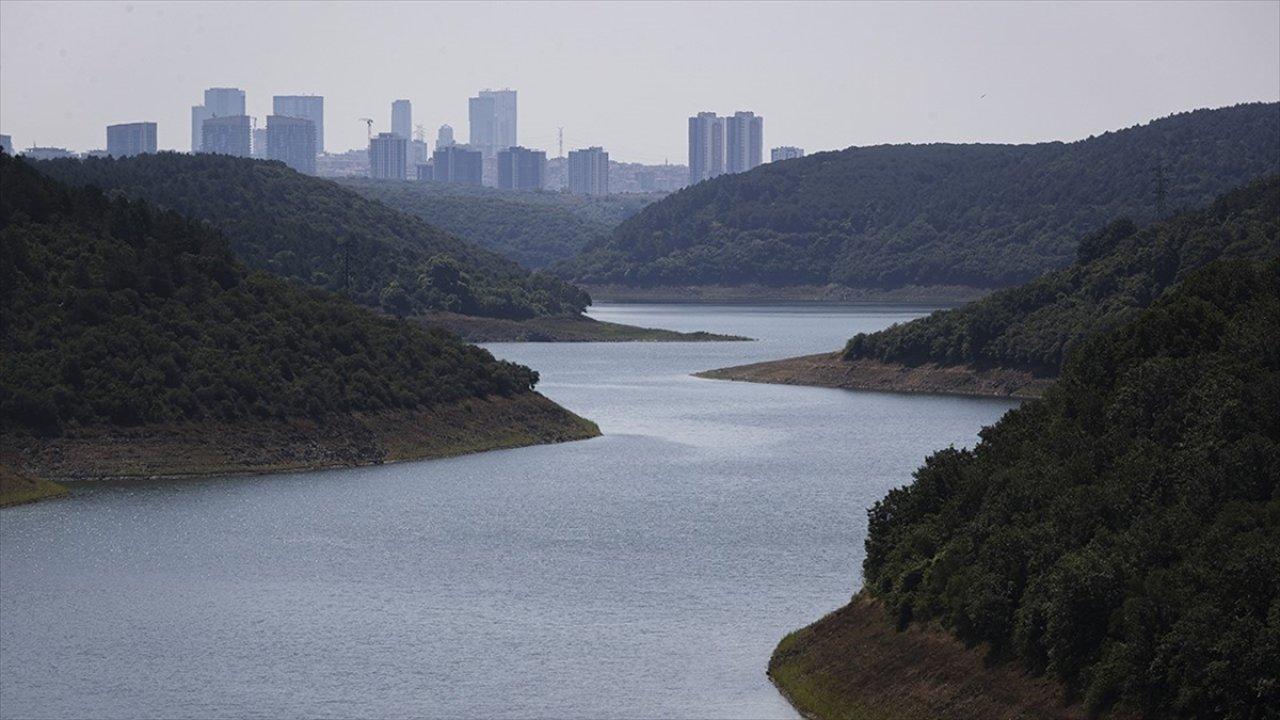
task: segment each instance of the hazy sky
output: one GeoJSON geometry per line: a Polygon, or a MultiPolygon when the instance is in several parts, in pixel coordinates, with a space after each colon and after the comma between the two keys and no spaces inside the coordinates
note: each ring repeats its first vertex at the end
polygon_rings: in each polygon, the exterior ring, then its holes
{"type": "Polygon", "coordinates": [[[108,2],[72,3],[4,1],[0,4],[0,129],[23,148],[33,143],[83,150],[105,146],[105,124],[156,120],[161,148],[189,149],[189,106],[200,103],[205,86],[237,86],[247,91],[249,114],[266,118],[273,94],[310,93],[325,95],[327,149],[342,150],[365,145],[364,116],[376,119],[375,132],[389,130],[391,100],[412,99],[415,125],[452,124],[460,142],[467,137],[467,98],[483,87],[519,90],[519,141],[555,153],[556,126],[564,126],[566,149],[603,144],[616,160],[686,162],[686,117],[698,111],[752,110],[765,117],[765,146],[798,145],[811,151],[890,142],[1071,140],[1189,109],[1280,98],[1280,2],[994,4],[470,3],[463,4],[108,2]]]}

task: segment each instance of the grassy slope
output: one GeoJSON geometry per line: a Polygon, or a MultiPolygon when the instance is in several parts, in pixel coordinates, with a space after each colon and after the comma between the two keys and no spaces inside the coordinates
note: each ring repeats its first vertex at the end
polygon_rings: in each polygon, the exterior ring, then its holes
{"type": "Polygon", "coordinates": [[[417,319],[428,327],[441,327],[457,334],[470,342],[673,342],[740,341],[751,339],[741,336],[716,334],[703,331],[685,332],[641,327],[603,321],[583,316],[571,317],[547,317],[516,321],[466,316],[449,313],[434,313],[417,319]]]}
{"type": "Polygon", "coordinates": [[[54,482],[19,471],[7,463],[0,463],[0,508],[34,502],[41,500],[62,497],[68,494],[68,490],[54,482]]]}
{"type": "Polygon", "coordinates": [[[1009,665],[987,666],[983,648],[969,648],[941,629],[916,624],[899,633],[879,602],[860,595],[847,605],[807,627],[789,634],[780,642],[770,660],[768,675],[793,705],[804,714],[824,720],[978,720],[988,718],[1007,720],[1081,720],[1087,716],[1079,706],[1066,704],[1061,688],[1048,679],[1031,677],[1009,665]]]}
{"type": "Polygon", "coordinates": [[[205,476],[297,471],[445,457],[492,450],[591,438],[601,434],[597,426],[533,392],[511,397],[476,398],[438,407],[348,414],[325,417],[228,422],[193,421],[126,427],[104,425],[87,427],[53,438],[7,435],[0,442],[0,451],[33,473],[62,480],[205,476]]]}

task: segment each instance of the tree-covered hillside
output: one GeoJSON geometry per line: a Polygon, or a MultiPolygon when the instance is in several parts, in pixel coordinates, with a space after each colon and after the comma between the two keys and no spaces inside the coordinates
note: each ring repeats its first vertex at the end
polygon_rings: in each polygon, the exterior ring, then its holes
{"type": "Polygon", "coordinates": [[[451,184],[369,180],[365,178],[345,178],[336,181],[362,195],[400,211],[416,216],[465,240],[494,251],[530,269],[540,269],[578,254],[590,243],[606,237],[618,224],[663,196],[657,193],[612,195],[596,197],[557,192],[519,192],[451,184]]]}
{"type": "Polygon", "coordinates": [[[1057,373],[1069,351],[1085,337],[1118,326],[1155,301],[1188,274],[1219,258],[1266,259],[1280,255],[1280,176],[1270,176],[1218,198],[1209,208],[1182,214],[1139,230],[1131,220],[1121,219],[1083,238],[1078,247],[1077,263],[1066,269],[1050,273],[1021,286],[1003,290],[960,308],[943,311],[875,333],[856,335],[846,346],[845,359],[868,358],[911,365],[928,362],[950,365],[1015,368],[1049,376],[1057,373]]]}
{"type": "Polygon", "coordinates": [[[39,174],[24,162],[0,153],[0,308],[3,312],[0,342],[0,418],[5,430],[54,435],[74,426],[146,424],[182,420],[224,420],[276,418],[432,406],[466,398],[528,393],[538,378],[534,371],[493,357],[447,333],[425,331],[412,324],[377,315],[330,293],[301,288],[245,267],[235,260],[222,234],[205,224],[125,198],[109,198],[94,187],[70,188],[39,174]]]}
{"type": "Polygon", "coordinates": [[[1079,237],[1124,215],[1144,224],[1155,218],[1160,207],[1173,210],[1204,206],[1218,194],[1262,176],[1280,172],[1280,103],[1254,104],[1184,113],[1077,142],[1018,145],[906,145],[857,148],[818,154],[696,184],[648,207],[618,227],[610,237],[554,271],[579,283],[639,286],[757,284],[771,286],[832,284],[886,290],[911,285],[958,285],[993,289],[1023,282],[1071,263],[1079,237]]]}
{"type": "Polygon", "coordinates": [[[121,159],[56,160],[38,164],[40,171],[72,185],[92,185],[210,222],[229,238],[233,252],[251,268],[264,270],[305,285],[347,294],[359,303],[401,315],[436,309],[483,316],[518,319],[541,315],[578,314],[590,301],[580,289],[547,275],[532,274],[512,262],[326,180],[302,175],[279,163],[208,154],[193,155],[162,153],[121,159]]]}
{"type": "Polygon", "coordinates": [[[947,450],[931,455],[909,486],[893,491],[870,511],[864,570],[866,591],[882,599],[899,622],[937,620],[968,643],[989,643],[994,657],[1014,660],[1032,671],[1048,673],[1079,693],[1090,709],[1133,708],[1152,718],[1271,718],[1280,704],[1280,389],[1280,261],[1222,260],[1197,272],[1129,324],[1087,340],[1071,355],[1058,382],[1041,399],[1022,406],[985,431],[973,451],[947,450]]]}

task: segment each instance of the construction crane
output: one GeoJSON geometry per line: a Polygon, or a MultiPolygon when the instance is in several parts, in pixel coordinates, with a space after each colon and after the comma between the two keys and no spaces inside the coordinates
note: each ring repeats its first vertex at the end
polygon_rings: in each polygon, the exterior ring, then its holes
{"type": "Polygon", "coordinates": [[[370,118],[360,118],[359,121],[364,122],[367,128],[367,139],[371,142],[372,132],[372,126],[374,121],[370,118]]]}
{"type": "Polygon", "coordinates": [[[421,124],[417,124],[414,126],[415,130],[415,139],[420,142],[424,142],[426,138],[425,126],[421,124]]]}

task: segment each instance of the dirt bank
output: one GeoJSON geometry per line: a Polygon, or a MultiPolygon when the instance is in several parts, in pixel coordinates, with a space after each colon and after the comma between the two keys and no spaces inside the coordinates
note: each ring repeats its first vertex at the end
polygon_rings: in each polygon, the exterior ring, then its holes
{"type": "Polygon", "coordinates": [[[597,426],[534,392],[507,398],[474,399],[436,408],[343,415],[317,419],[260,420],[233,423],[193,422],[133,427],[94,427],[81,429],[56,438],[37,438],[6,434],[0,442],[0,452],[24,472],[53,480],[202,476],[280,472],[355,466],[450,456],[489,450],[591,438],[600,434],[597,426]]]}
{"type": "Polygon", "coordinates": [[[1065,703],[1062,687],[1049,678],[1031,677],[1012,664],[986,665],[984,647],[969,648],[940,628],[913,625],[898,633],[879,603],[860,595],[846,606],[781,640],[769,663],[768,675],[788,700],[807,717],[823,720],[914,720],[922,717],[943,720],[1025,719],[1082,720],[1087,716],[1079,705],[1065,703]]]}
{"type": "Polygon", "coordinates": [[[1039,378],[1022,371],[1001,369],[977,370],[963,366],[942,366],[930,364],[913,367],[864,359],[846,362],[838,352],[797,357],[701,372],[696,375],[703,378],[780,384],[805,385],[862,390],[960,395],[1027,399],[1039,397],[1053,379],[1039,378]]]}

